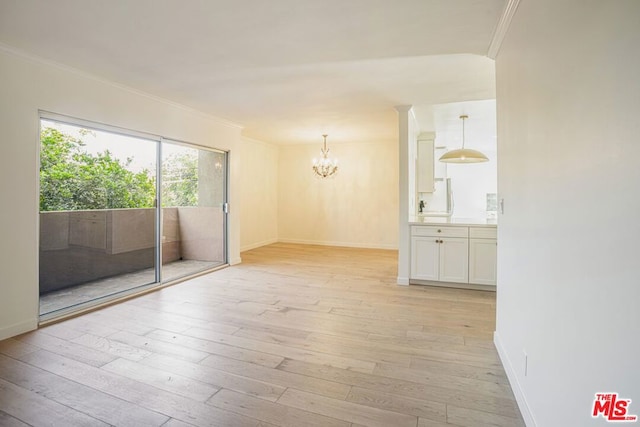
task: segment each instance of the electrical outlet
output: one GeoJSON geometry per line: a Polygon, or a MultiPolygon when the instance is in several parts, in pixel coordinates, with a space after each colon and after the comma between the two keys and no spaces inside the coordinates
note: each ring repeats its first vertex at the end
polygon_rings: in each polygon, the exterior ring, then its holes
{"type": "Polygon", "coordinates": [[[526,352],[526,351],[523,350],[524,360],[524,375],[526,378],[528,371],[528,356],[526,352]]]}

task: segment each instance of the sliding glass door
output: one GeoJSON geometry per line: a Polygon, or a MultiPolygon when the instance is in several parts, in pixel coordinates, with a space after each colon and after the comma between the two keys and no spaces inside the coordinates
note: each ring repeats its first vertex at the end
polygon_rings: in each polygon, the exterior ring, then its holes
{"type": "Polygon", "coordinates": [[[188,146],[163,140],[162,149],[162,190],[161,194],[163,223],[162,246],[162,278],[166,281],[173,280],[221,265],[226,263],[226,171],[226,152],[188,146]]]}
{"type": "Polygon", "coordinates": [[[40,185],[40,233],[39,270],[41,303],[40,314],[48,314],[156,282],[156,218],[155,214],[157,153],[159,141],[123,135],[49,120],[41,120],[40,185]]]}
{"type": "Polygon", "coordinates": [[[80,122],[72,123],[45,117],[41,121],[40,170],[40,239],[39,258],[40,314],[44,320],[114,298],[226,264],[226,201],[227,153],[164,140],[160,138],[80,122]]]}

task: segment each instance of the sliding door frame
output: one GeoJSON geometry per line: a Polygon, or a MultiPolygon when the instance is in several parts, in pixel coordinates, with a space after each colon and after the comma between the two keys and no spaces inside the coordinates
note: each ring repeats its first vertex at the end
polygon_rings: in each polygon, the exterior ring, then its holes
{"type": "MultiPolygon", "coordinates": [[[[160,155],[159,172],[161,175],[162,162],[162,148],[165,143],[182,146],[189,148],[217,153],[224,155],[224,172],[223,179],[224,179],[222,208],[223,216],[223,260],[222,265],[229,265],[229,252],[228,248],[229,236],[228,222],[229,210],[229,180],[230,174],[229,167],[230,163],[229,159],[230,155],[230,151],[187,142],[173,138],[161,137],[160,144],[160,155]]],[[[159,181],[158,191],[161,192],[161,185],[162,181],[160,178],[159,181]]],[[[158,198],[158,203],[161,207],[161,199],[159,193],[158,198]]],[[[160,253],[160,255],[160,261],[162,258],[160,253]]]]}
{"type": "MultiPolygon", "coordinates": [[[[156,169],[155,173],[156,183],[154,207],[155,211],[155,249],[154,256],[155,282],[140,286],[118,294],[101,297],[96,300],[88,301],[79,305],[48,314],[39,315],[39,324],[42,325],[65,318],[70,317],[127,299],[142,294],[175,284],[229,265],[229,227],[228,212],[230,151],[183,141],[176,139],[93,121],[78,118],[44,110],[38,110],[38,121],[37,170],[40,170],[41,154],[41,142],[42,120],[51,121],[83,128],[153,141],[156,145],[156,169]],[[223,261],[221,265],[182,277],[163,282],[162,245],[163,226],[162,199],[162,163],[163,147],[165,143],[173,144],[195,149],[224,154],[223,195],[222,211],[223,215],[223,261]]],[[[40,174],[37,173],[38,199],[40,196],[40,174]]],[[[38,214],[38,248],[40,244],[40,218],[38,214]]],[[[38,271],[40,268],[40,254],[38,250],[38,271]]]]}

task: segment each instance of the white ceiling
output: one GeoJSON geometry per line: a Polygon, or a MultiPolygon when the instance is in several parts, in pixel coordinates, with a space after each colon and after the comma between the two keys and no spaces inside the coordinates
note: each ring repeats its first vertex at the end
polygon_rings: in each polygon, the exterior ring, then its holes
{"type": "Polygon", "coordinates": [[[277,144],[318,143],[326,132],[331,142],[393,140],[397,138],[397,105],[413,105],[422,130],[460,132],[459,109],[484,103],[461,103],[495,98],[494,62],[485,56],[506,0],[160,0],[0,0],[0,43],[206,112],[244,126],[243,135],[277,144]]]}

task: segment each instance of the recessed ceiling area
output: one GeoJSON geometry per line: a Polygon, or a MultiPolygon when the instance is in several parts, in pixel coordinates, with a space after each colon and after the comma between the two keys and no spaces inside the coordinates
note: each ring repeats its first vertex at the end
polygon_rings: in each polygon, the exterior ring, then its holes
{"type": "MultiPolygon", "coordinates": [[[[486,54],[506,0],[328,0],[316,1],[282,0],[271,2],[256,0],[179,2],[175,0],[111,1],[63,0],[3,0],[0,4],[0,43],[9,48],[57,63],[182,104],[241,125],[245,136],[276,144],[317,143],[321,134],[328,133],[333,143],[348,142],[388,141],[397,139],[397,105],[413,105],[420,126],[446,133],[441,124],[436,130],[436,105],[495,98],[494,62],[486,54]]],[[[460,123],[452,123],[456,132],[460,123]]]]}

